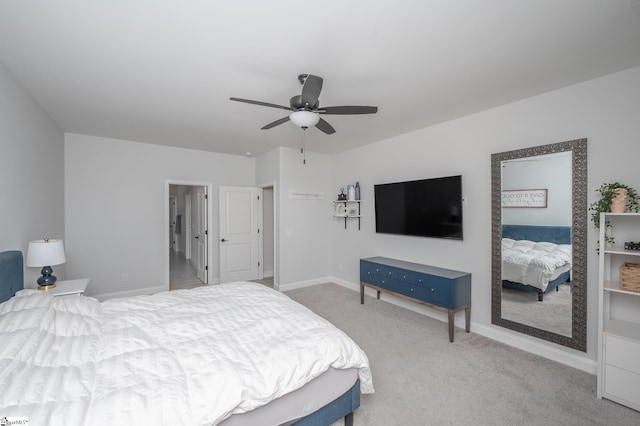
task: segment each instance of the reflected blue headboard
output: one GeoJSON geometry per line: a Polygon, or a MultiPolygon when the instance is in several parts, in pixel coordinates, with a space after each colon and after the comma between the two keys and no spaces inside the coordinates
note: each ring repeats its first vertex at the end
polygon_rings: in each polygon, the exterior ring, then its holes
{"type": "Polygon", "coordinates": [[[0,304],[14,296],[16,292],[23,289],[24,285],[24,280],[23,257],[21,251],[5,251],[0,253],[0,304]]]}
{"type": "Polygon", "coordinates": [[[535,242],[543,242],[541,241],[551,242],[557,244],[572,244],[571,231],[571,226],[544,226],[522,225],[502,225],[502,237],[517,240],[527,240],[535,242]]]}

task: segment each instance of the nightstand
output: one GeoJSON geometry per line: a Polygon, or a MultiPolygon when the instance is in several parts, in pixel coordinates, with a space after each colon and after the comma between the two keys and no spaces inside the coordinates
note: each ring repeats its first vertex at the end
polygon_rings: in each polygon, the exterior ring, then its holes
{"type": "Polygon", "coordinates": [[[75,295],[83,295],[89,283],[90,279],[76,279],[78,280],[56,281],[56,287],[50,290],[42,290],[56,297],[75,295]]]}

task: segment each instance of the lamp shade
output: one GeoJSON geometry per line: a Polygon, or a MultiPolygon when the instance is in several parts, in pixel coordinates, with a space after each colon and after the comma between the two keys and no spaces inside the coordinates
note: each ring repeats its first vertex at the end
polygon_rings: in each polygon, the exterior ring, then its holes
{"type": "Polygon", "coordinates": [[[290,114],[289,118],[293,123],[299,127],[306,128],[314,126],[317,124],[320,118],[318,114],[310,111],[300,110],[302,111],[296,111],[290,114]]]}
{"type": "Polygon", "coordinates": [[[48,239],[38,240],[29,242],[28,251],[25,264],[29,267],[42,267],[62,264],[66,262],[63,241],[59,239],[48,239]]]}

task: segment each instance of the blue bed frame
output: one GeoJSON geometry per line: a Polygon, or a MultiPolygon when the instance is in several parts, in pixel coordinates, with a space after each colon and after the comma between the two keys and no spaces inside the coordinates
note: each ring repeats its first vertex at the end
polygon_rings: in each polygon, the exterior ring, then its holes
{"type": "MultiPolygon", "coordinates": [[[[354,411],[360,406],[360,381],[356,380],[355,384],[347,391],[335,400],[314,412],[292,423],[297,426],[324,426],[329,425],[344,417],[345,421],[345,426],[353,426],[354,411]]],[[[24,265],[22,251],[5,251],[0,253],[0,303],[7,301],[12,297],[20,290],[24,289],[24,265]]]]}
{"type": "MultiPolygon", "coordinates": [[[[572,244],[571,226],[544,226],[522,225],[502,225],[502,237],[517,240],[527,240],[537,242],[549,242],[557,244],[572,244]]],[[[558,286],[563,283],[570,281],[571,273],[567,271],[554,280],[549,282],[545,292],[543,292],[538,288],[524,284],[507,280],[502,281],[503,286],[538,293],[538,301],[543,302],[543,294],[554,289],[558,292],[558,286]]]]}
{"type": "Polygon", "coordinates": [[[316,411],[293,423],[296,426],[326,426],[331,424],[344,417],[344,426],[353,426],[354,412],[360,405],[360,381],[357,379],[354,385],[340,397],[316,411]]]}

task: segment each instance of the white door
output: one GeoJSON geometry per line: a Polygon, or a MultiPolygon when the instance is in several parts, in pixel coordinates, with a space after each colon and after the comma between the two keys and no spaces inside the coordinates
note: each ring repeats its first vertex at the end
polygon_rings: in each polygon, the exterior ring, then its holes
{"type": "Polygon", "coordinates": [[[206,187],[198,187],[196,192],[197,198],[197,227],[194,237],[197,241],[196,247],[197,247],[196,261],[197,267],[197,276],[203,283],[207,284],[208,275],[207,271],[208,271],[207,261],[208,257],[207,250],[208,249],[207,244],[208,226],[207,221],[207,198],[206,187]]]}
{"type": "Polygon", "coordinates": [[[220,282],[258,280],[259,269],[258,252],[258,199],[259,189],[251,187],[220,187],[220,235],[220,282]]]}

